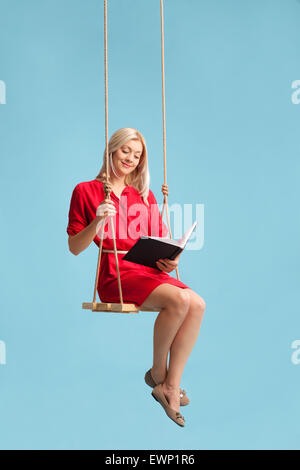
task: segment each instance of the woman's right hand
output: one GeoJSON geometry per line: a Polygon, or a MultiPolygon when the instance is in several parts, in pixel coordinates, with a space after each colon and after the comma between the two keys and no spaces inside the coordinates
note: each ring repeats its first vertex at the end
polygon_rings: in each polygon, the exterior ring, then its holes
{"type": "Polygon", "coordinates": [[[103,220],[107,218],[107,217],[116,215],[117,211],[115,207],[114,203],[111,199],[107,199],[107,198],[103,200],[97,208],[96,212],[96,216],[101,218],[99,219],[103,220]]]}

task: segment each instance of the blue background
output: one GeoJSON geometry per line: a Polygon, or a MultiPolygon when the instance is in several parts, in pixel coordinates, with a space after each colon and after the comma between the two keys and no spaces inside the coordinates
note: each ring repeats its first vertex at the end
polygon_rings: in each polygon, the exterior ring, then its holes
{"type": "MultiPolygon", "coordinates": [[[[6,343],[6,364],[0,365],[0,447],[5,449],[299,449],[300,436],[299,387],[300,364],[292,363],[292,342],[300,337],[299,304],[299,135],[300,107],[292,103],[292,81],[299,79],[300,2],[295,0],[210,0],[165,1],[165,53],[166,109],[169,203],[204,204],[204,245],[200,251],[185,251],[179,261],[180,278],[205,299],[207,306],[200,334],[183,374],[182,388],[186,389],[192,403],[181,410],[187,420],[184,430],[171,421],[151,395],[151,390],[144,382],[144,374],[152,364],[153,325],[157,314],[145,312],[135,315],[95,313],[81,309],[81,302],[92,300],[98,251],[94,243],[77,257],[68,252],[66,228],[71,192],[77,183],[94,179],[101,167],[105,141],[104,102],[103,1],[97,0],[0,0],[0,76],[7,88],[6,104],[0,106],[1,198],[1,306],[0,339],[6,343]]],[[[160,0],[116,0],[108,2],[109,92],[109,136],[120,127],[136,127],[144,134],[148,148],[152,190],[162,204],[163,158],[161,87],[160,0]]]]}

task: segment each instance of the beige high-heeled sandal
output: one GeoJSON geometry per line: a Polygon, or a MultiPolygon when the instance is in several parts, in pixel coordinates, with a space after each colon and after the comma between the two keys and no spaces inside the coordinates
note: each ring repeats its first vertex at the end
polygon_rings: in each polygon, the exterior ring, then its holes
{"type": "Polygon", "coordinates": [[[175,423],[182,427],[186,426],[185,425],[185,419],[183,415],[170,407],[162,388],[162,384],[159,384],[154,387],[152,391],[152,395],[155,399],[155,400],[159,402],[164,409],[169,418],[173,420],[175,423]]]}
{"type": "MultiPolygon", "coordinates": [[[[151,374],[151,367],[146,373],[144,379],[147,385],[153,388],[157,385],[154,380],[151,374]]],[[[190,402],[190,400],[186,394],[186,391],[181,389],[180,390],[180,406],[185,406],[189,404],[190,402]]]]}

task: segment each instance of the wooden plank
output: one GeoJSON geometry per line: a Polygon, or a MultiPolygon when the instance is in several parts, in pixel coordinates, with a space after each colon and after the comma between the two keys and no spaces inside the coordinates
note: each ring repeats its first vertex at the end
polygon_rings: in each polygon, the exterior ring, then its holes
{"type": "MultiPolygon", "coordinates": [[[[135,306],[135,304],[129,304],[123,303],[123,308],[121,303],[96,303],[96,308],[94,311],[110,312],[129,313],[139,313],[139,311],[159,312],[159,309],[151,308],[140,308],[135,306]]],[[[92,310],[93,303],[91,302],[84,302],[86,303],[82,303],[82,309],[87,309],[92,310]]]]}
{"type": "MultiPolygon", "coordinates": [[[[96,303],[96,307],[94,311],[112,312],[129,313],[139,313],[139,309],[133,304],[123,304],[123,308],[121,303],[96,303]]],[[[89,303],[83,303],[82,306],[83,309],[88,309],[92,310],[93,308],[93,303],[91,302],[89,303]]]]}

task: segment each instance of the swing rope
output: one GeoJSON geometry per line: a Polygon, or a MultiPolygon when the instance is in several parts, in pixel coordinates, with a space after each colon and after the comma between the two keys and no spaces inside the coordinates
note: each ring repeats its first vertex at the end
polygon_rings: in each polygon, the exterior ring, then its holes
{"type": "MultiPolygon", "coordinates": [[[[165,107],[165,78],[164,55],[164,28],[163,5],[163,0],[160,0],[161,20],[161,48],[162,70],[162,100],[163,122],[163,147],[164,169],[164,185],[167,190],[168,195],[167,177],[166,154],[166,130],[165,107]]],[[[163,206],[161,215],[162,219],[163,217],[165,207],[166,209],[167,220],[170,239],[172,239],[172,235],[168,208],[167,195],[164,196],[163,206]]],[[[176,266],[176,272],[177,278],[179,281],[179,274],[178,269],[176,266]]]]}
{"type": "MultiPolygon", "coordinates": [[[[163,8],[163,0],[160,0],[161,20],[161,47],[162,69],[162,100],[163,122],[163,146],[164,168],[164,188],[167,194],[164,195],[163,207],[161,217],[163,218],[164,209],[166,208],[167,221],[170,238],[172,240],[172,235],[168,209],[167,195],[168,195],[166,156],[166,130],[165,107],[165,85],[164,50],[164,31],[163,8]]],[[[105,137],[106,147],[105,170],[105,181],[103,185],[106,199],[111,199],[112,188],[108,173],[108,120],[108,95],[107,50],[107,0],[104,0],[104,46],[105,68],[105,137]]],[[[117,251],[114,227],[112,216],[109,216],[110,220],[113,239],[115,259],[116,263],[121,310],[123,310],[123,305],[124,307],[119,267],[119,262],[117,253],[125,253],[122,251],[117,251]]],[[[104,221],[102,222],[101,233],[97,266],[92,307],[93,312],[97,309],[96,296],[100,268],[103,243],[104,221]]],[[[176,267],[177,280],[181,280],[179,278],[178,268],[176,267]]],[[[112,250],[103,250],[105,252],[112,252],[112,250]]]]}

